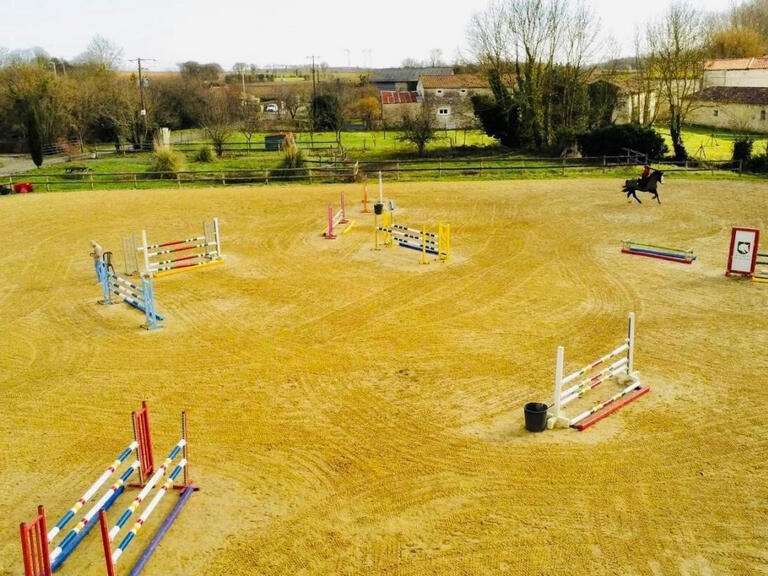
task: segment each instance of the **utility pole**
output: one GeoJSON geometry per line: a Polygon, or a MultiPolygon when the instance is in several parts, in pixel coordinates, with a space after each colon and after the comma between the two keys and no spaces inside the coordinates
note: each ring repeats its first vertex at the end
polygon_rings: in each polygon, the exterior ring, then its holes
{"type": "Polygon", "coordinates": [[[313,145],[314,121],[314,110],[313,108],[317,94],[315,61],[316,55],[306,57],[311,58],[312,66],[312,88],[313,92],[311,113],[310,120],[310,138],[313,145]]]}
{"type": "Polygon", "coordinates": [[[140,95],[140,111],[139,113],[141,120],[143,131],[139,136],[141,149],[143,149],[143,135],[146,134],[146,111],[144,95],[144,84],[142,74],[142,60],[147,61],[155,61],[155,59],[138,57],[137,59],[129,60],[131,62],[137,62],[138,66],[138,79],[140,95]]]}

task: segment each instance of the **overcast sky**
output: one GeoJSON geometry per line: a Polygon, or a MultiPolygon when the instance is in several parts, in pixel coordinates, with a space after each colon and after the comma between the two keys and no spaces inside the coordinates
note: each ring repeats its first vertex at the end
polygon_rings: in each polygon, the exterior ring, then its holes
{"type": "MultiPolygon", "coordinates": [[[[467,25],[472,15],[487,4],[487,0],[390,0],[371,2],[363,0],[274,0],[270,1],[220,0],[0,0],[0,46],[12,49],[40,46],[53,56],[71,59],[84,50],[92,36],[99,33],[123,48],[125,58],[155,58],[156,62],[148,64],[155,70],[174,70],[176,63],[188,60],[220,63],[226,70],[239,61],[260,65],[304,63],[312,53],[331,66],[398,66],[406,58],[426,59],[431,49],[440,48],[448,61],[452,61],[458,50],[465,50],[467,25]]],[[[634,27],[664,12],[671,2],[667,0],[644,0],[630,3],[625,0],[592,0],[591,5],[601,20],[603,33],[616,39],[624,56],[632,55],[634,27]]],[[[725,11],[733,0],[696,0],[695,4],[703,10],[725,11]]]]}

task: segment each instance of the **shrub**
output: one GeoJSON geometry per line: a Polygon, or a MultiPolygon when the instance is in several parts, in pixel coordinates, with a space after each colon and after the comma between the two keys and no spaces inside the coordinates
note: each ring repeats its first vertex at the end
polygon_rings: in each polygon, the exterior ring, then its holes
{"type": "Polygon", "coordinates": [[[176,174],[182,167],[182,157],[170,148],[157,148],[153,154],[152,159],[152,163],[146,171],[149,178],[176,179],[176,174]]]}
{"type": "Polygon", "coordinates": [[[582,134],[578,137],[578,143],[583,156],[619,156],[627,154],[625,149],[631,149],[647,155],[650,160],[658,159],[668,152],[668,148],[662,137],[654,129],[634,124],[611,125],[593,130],[582,134]]]}
{"type": "Polygon", "coordinates": [[[737,161],[741,161],[748,162],[752,157],[752,152],[754,140],[748,136],[738,136],[733,142],[732,160],[737,161]]]}
{"type": "Polygon", "coordinates": [[[306,175],[306,170],[302,170],[306,162],[301,151],[298,147],[292,133],[286,133],[283,143],[283,158],[280,163],[278,168],[270,172],[270,177],[276,180],[288,180],[306,175]]]}
{"type": "Polygon", "coordinates": [[[203,145],[198,149],[193,158],[193,162],[205,163],[209,163],[213,161],[214,157],[213,151],[211,147],[207,145],[203,145]]]}

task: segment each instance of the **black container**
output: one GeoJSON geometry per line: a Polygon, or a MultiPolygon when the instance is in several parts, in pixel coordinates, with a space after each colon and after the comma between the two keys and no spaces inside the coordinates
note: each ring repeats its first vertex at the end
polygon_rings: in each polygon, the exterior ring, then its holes
{"type": "Polygon", "coordinates": [[[535,432],[540,432],[546,429],[548,405],[547,404],[535,402],[531,402],[524,405],[525,422],[525,426],[528,431],[535,432]]]}
{"type": "Polygon", "coordinates": [[[374,211],[376,215],[381,215],[383,212],[383,204],[381,203],[375,203],[373,207],[374,207],[374,211]]]}

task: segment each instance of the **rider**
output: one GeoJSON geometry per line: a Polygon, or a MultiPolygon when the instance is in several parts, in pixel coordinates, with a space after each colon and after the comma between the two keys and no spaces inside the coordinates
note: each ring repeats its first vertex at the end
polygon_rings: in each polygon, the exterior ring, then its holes
{"type": "Polygon", "coordinates": [[[650,164],[646,163],[643,168],[643,170],[640,179],[639,185],[641,188],[646,186],[647,184],[648,179],[650,175],[651,169],[650,164]]]}

